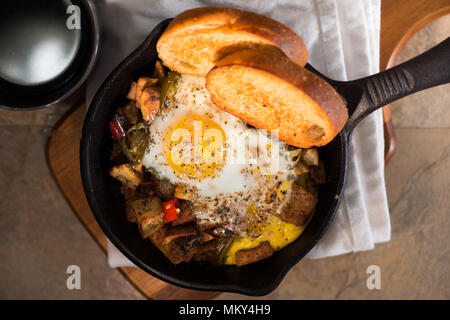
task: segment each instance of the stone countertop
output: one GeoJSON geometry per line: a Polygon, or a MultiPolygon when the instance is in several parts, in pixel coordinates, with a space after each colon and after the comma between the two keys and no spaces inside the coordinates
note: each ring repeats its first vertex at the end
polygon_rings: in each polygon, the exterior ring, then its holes
{"type": "MultiPolygon", "coordinates": [[[[377,245],[374,250],[318,260],[304,259],[290,271],[278,289],[261,299],[450,299],[450,216],[450,84],[419,93],[392,104],[392,114],[397,137],[397,149],[386,169],[387,191],[391,213],[392,237],[390,242],[377,245]],[[370,265],[378,265],[381,271],[381,290],[368,290],[366,283],[369,274],[365,271],[370,265]]],[[[108,267],[106,257],[75,216],[56,185],[47,167],[45,156],[45,147],[49,131],[74,102],[38,111],[26,112],[0,110],[0,199],[0,299],[143,299],[142,295],[116,270],[108,267]],[[80,266],[82,274],[81,290],[68,290],[66,286],[66,268],[73,264],[80,266]]],[[[450,28],[450,15],[434,22],[415,35],[400,54],[399,61],[412,57],[446,37],[450,28]]],[[[245,295],[221,294],[217,299],[246,299],[245,295]]]]}

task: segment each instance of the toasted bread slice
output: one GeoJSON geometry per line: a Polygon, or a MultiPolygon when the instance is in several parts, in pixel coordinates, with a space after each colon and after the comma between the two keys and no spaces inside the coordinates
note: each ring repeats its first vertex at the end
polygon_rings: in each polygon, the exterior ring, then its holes
{"type": "Polygon", "coordinates": [[[211,94],[212,101],[220,108],[240,118],[255,127],[266,130],[288,144],[302,148],[308,148],[314,146],[323,146],[332,140],[343,127],[348,117],[347,108],[339,94],[326,81],[302,67],[294,63],[278,49],[258,49],[241,51],[229,55],[218,62],[216,67],[209,72],[206,78],[206,87],[211,94]]]}
{"type": "Polygon", "coordinates": [[[214,67],[215,63],[225,56],[235,51],[244,49],[271,46],[279,47],[291,60],[304,67],[308,60],[308,52],[301,38],[293,31],[279,22],[267,17],[254,13],[237,9],[218,7],[204,7],[185,11],[174,18],[174,19],[159,39],[157,45],[158,54],[165,65],[171,69],[183,74],[199,76],[204,76],[214,67]]]}

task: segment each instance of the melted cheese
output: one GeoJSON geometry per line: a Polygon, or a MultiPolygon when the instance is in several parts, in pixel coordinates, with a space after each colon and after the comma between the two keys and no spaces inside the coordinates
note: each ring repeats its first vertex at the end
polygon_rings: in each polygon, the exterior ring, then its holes
{"type": "Polygon", "coordinates": [[[282,221],[278,217],[271,215],[261,226],[261,234],[258,238],[244,237],[236,238],[227,253],[226,257],[225,264],[236,264],[235,257],[236,252],[257,247],[262,241],[269,241],[273,249],[277,251],[281,249],[298,238],[306,226],[297,226],[293,224],[282,221]]]}

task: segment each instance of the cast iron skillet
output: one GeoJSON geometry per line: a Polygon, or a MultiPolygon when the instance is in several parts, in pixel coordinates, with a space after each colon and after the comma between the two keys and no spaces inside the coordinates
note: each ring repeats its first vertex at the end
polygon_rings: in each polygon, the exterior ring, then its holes
{"type": "Polygon", "coordinates": [[[140,76],[150,74],[157,56],[156,42],[169,23],[171,19],[161,22],[140,46],[111,73],[98,91],[91,104],[85,120],[80,150],[81,172],[85,192],[91,208],[102,229],[115,246],[127,257],[139,267],[156,277],[173,284],[192,289],[235,292],[250,295],[265,295],[277,287],[287,272],[292,267],[311,250],[328,228],[339,205],[341,193],[346,180],[348,146],[351,133],[358,122],[371,112],[395,100],[419,90],[449,82],[450,78],[450,39],[411,61],[376,75],[355,81],[345,82],[332,81],[314,70],[319,75],[331,83],[341,94],[347,102],[350,117],[344,129],[331,143],[320,149],[321,157],[327,163],[328,183],[322,186],[319,196],[317,210],[304,232],[297,240],[268,259],[239,268],[235,266],[216,266],[205,264],[183,264],[175,266],[155,247],[147,240],[141,240],[136,225],[125,221],[123,198],[119,190],[120,184],[109,176],[109,157],[113,143],[108,130],[108,123],[113,116],[117,107],[125,103],[125,99],[130,83],[140,76]]]}

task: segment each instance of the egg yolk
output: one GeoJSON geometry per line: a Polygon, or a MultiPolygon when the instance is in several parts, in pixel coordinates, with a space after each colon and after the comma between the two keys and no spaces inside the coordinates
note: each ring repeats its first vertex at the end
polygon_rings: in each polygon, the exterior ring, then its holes
{"type": "Polygon", "coordinates": [[[214,176],[224,164],[225,160],[225,144],[226,138],[225,133],[221,127],[213,120],[205,116],[196,114],[189,114],[173,125],[168,130],[164,135],[164,145],[163,152],[171,168],[178,174],[187,176],[191,178],[200,179],[214,176]]]}

